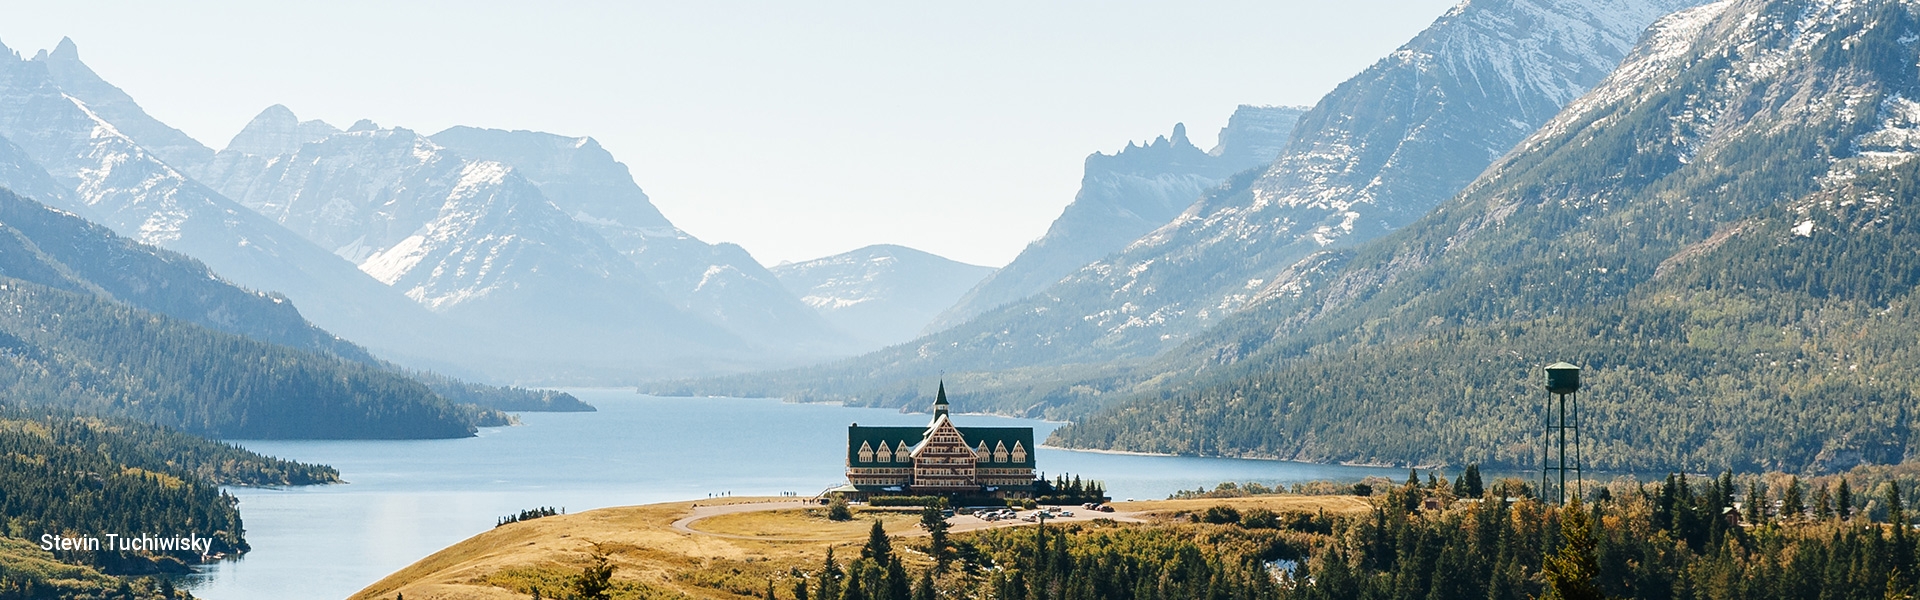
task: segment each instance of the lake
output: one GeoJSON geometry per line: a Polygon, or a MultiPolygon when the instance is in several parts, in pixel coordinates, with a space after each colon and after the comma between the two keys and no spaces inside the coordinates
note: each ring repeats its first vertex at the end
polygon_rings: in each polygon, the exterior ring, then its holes
{"type": "MultiPolygon", "coordinates": [[[[282,488],[234,488],[253,550],[243,558],[209,565],[190,585],[197,596],[213,600],[279,599],[341,599],[435,551],[493,527],[498,517],[529,508],[552,506],[575,512],[602,507],[698,499],[720,494],[773,495],[788,492],[809,496],[843,482],[846,425],[856,422],[872,425],[922,425],[929,415],[818,404],[791,404],[769,399],[648,397],[625,390],[568,390],[600,410],[593,413],[520,413],[521,426],[482,429],[478,437],[452,440],[368,441],[237,441],[239,445],[264,454],[336,467],[349,484],[282,488]]],[[[1068,473],[1105,481],[1113,498],[1163,498],[1176,491],[1231,481],[1273,484],[1315,480],[1356,480],[1371,474],[1402,479],[1403,470],[1252,460],[1106,454],[1040,448],[1037,463],[1046,474],[1068,473]]],[[[1061,423],[961,414],[954,419],[962,426],[1032,426],[1040,440],[1061,423]]]]}

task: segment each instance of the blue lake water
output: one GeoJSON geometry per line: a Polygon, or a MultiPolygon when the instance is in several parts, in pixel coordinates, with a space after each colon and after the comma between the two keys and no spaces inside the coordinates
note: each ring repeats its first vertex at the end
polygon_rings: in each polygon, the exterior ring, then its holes
{"type": "MultiPolygon", "coordinates": [[[[718,494],[767,495],[791,492],[809,496],[843,482],[845,426],[855,422],[873,425],[921,425],[929,416],[877,409],[787,403],[766,399],[647,397],[624,390],[568,390],[600,409],[594,413],[521,413],[522,426],[485,429],[474,439],[403,441],[243,441],[237,443],[263,454],[335,466],[350,484],[273,489],[235,488],[253,551],[244,558],[209,566],[193,587],[195,595],[212,600],[342,598],[435,551],[491,528],[500,516],[539,506],[565,507],[570,513],[601,507],[696,499],[718,494]]],[[[1176,491],[1232,481],[1274,484],[1316,480],[1357,480],[1369,474],[1403,478],[1405,471],[1273,461],[1105,454],[1041,448],[1036,460],[1046,474],[1069,473],[1105,481],[1114,498],[1163,498],[1176,491]]],[[[1041,440],[1060,423],[961,414],[955,421],[962,426],[1032,426],[1041,440]]]]}

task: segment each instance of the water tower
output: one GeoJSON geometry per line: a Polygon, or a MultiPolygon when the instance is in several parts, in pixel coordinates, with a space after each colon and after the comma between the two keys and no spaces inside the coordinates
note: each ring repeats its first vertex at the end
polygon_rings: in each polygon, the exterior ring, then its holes
{"type": "Polygon", "coordinates": [[[1583,491],[1581,464],[1579,449],[1579,412],[1576,393],[1581,389],[1580,367],[1564,362],[1559,362],[1545,367],[1545,386],[1550,395],[1547,405],[1547,436],[1544,444],[1541,499],[1548,499],[1549,474],[1557,474],[1558,503],[1564,504],[1566,499],[1566,478],[1569,470],[1573,471],[1577,498],[1583,491]],[[1571,436],[1572,455],[1569,455],[1569,432],[1571,436]]]}

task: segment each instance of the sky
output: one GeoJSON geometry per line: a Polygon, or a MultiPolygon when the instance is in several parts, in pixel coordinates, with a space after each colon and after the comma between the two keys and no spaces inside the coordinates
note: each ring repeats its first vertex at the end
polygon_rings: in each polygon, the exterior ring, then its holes
{"type": "Polygon", "coordinates": [[[1002,266],[1042,233],[1076,193],[1085,156],[1169,134],[1176,121],[1205,149],[1237,105],[1307,105],[1409,39],[1454,4],[1451,0],[1279,0],[1263,2],[993,1],[942,3],[885,1],[803,2],[250,2],[7,2],[0,41],[26,56],[71,36],[88,66],[132,95],[149,113],[218,150],[265,106],[283,103],[304,119],[323,119],[342,128],[364,118],[429,134],[456,125],[591,135],[623,162],[669,220],[704,241],[738,243],[767,265],[811,259],[878,243],[902,244],[973,264],[1002,266]]]}

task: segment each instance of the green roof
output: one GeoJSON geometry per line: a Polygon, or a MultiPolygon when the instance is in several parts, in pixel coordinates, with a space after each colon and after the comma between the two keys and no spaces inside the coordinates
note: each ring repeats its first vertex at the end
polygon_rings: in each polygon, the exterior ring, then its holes
{"type": "MultiPolygon", "coordinates": [[[[890,450],[902,441],[906,442],[909,448],[916,446],[922,441],[927,427],[872,427],[855,425],[849,427],[847,454],[847,461],[850,466],[869,468],[908,467],[910,463],[880,462],[859,462],[858,452],[863,443],[877,451],[883,441],[890,450]]],[[[1034,468],[1036,455],[1032,427],[956,427],[968,446],[975,448],[984,440],[990,450],[1003,443],[1010,452],[1017,442],[1027,451],[1023,462],[991,463],[982,464],[994,468],[1034,468]]]]}

